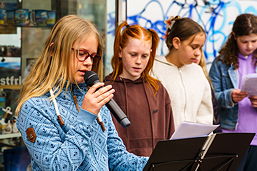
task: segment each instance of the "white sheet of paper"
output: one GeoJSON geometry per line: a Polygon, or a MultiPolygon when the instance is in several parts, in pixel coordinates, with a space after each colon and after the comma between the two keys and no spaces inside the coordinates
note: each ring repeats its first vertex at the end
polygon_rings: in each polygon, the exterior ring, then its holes
{"type": "Polygon", "coordinates": [[[215,125],[205,124],[189,122],[182,122],[174,133],[171,137],[170,139],[177,139],[188,138],[197,137],[206,136],[213,132],[219,125],[215,125]]]}
{"type": "Polygon", "coordinates": [[[249,96],[257,95],[257,74],[255,73],[253,74],[249,74],[245,76],[244,77],[242,81],[242,85],[241,89],[242,91],[246,91],[247,92],[249,96]]]}

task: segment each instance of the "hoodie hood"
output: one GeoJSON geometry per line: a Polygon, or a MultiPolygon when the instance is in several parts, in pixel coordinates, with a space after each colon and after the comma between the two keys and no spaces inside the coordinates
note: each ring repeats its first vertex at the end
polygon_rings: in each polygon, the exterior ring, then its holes
{"type": "Polygon", "coordinates": [[[175,65],[167,61],[166,57],[164,56],[156,56],[155,60],[161,63],[168,65],[174,66],[175,65]]]}
{"type": "Polygon", "coordinates": [[[105,77],[104,82],[112,82],[125,83],[140,84],[144,82],[145,82],[143,78],[141,78],[141,77],[136,80],[133,80],[135,81],[129,79],[123,78],[118,76],[115,80],[113,80],[112,75],[112,73],[110,74],[109,75],[105,77]]]}

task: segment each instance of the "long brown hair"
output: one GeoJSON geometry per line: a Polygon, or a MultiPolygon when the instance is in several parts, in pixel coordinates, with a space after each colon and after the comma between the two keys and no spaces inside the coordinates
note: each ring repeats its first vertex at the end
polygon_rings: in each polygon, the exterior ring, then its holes
{"type": "MultiPolygon", "coordinates": [[[[232,28],[232,31],[229,36],[228,39],[225,44],[221,49],[219,52],[219,54],[218,59],[222,61],[226,64],[229,65],[233,65],[236,70],[239,67],[238,56],[239,51],[236,40],[235,38],[239,36],[244,36],[252,34],[257,34],[257,16],[256,16],[252,14],[242,14],[238,16],[235,21],[232,28]]],[[[257,52],[256,49],[253,55],[256,59],[257,57],[257,52]]]]}
{"type": "MultiPolygon", "coordinates": [[[[62,18],[56,23],[51,32],[45,44],[41,55],[28,75],[25,79],[22,87],[16,110],[16,114],[18,114],[24,102],[33,97],[41,96],[49,91],[51,88],[56,87],[58,91],[55,96],[58,96],[61,92],[64,87],[68,88],[73,78],[72,78],[70,70],[70,64],[74,59],[74,55],[72,55],[72,47],[75,42],[90,35],[95,35],[98,41],[98,54],[102,56],[102,43],[101,38],[97,30],[93,24],[89,21],[74,15],[69,15],[62,18]]],[[[96,71],[98,70],[100,61],[93,61],[93,66],[92,70],[96,71]]]]}
{"type": "Polygon", "coordinates": [[[133,25],[129,26],[126,21],[124,21],[117,27],[116,34],[114,42],[114,54],[112,58],[111,62],[113,69],[112,77],[114,80],[122,73],[123,69],[123,67],[121,59],[119,56],[120,49],[121,50],[127,46],[128,42],[129,39],[133,38],[137,39],[141,39],[144,38],[144,41],[151,41],[152,43],[150,57],[147,65],[144,71],[142,72],[141,77],[147,81],[154,89],[156,91],[158,91],[159,87],[158,82],[159,84],[159,81],[151,76],[150,75],[149,73],[153,66],[154,60],[156,54],[156,50],[158,46],[159,40],[158,34],[153,30],[151,29],[147,29],[139,25],[133,25]],[[121,29],[124,28],[123,30],[121,29]]]}

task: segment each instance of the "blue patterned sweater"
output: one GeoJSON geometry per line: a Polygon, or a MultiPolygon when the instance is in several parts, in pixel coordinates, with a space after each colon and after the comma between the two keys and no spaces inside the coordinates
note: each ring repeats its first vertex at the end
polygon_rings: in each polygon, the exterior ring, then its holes
{"type": "MultiPolygon", "coordinates": [[[[82,109],[78,113],[77,111],[70,91],[64,91],[56,98],[60,112],[65,124],[63,127],[59,125],[53,102],[49,100],[50,92],[43,96],[30,99],[24,103],[18,117],[17,126],[21,133],[25,144],[32,158],[32,166],[33,170],[69,171],[74,170],[99,171],[116,170],[125,171],[132,170],[134,171],[143,169],[148,159],[147,157],[139,157],[133,154],[127,152],[122,140],[119,138],[111,118],[109,110],[105,106],[102,108],[100,113],[106,128],[104,133],[96,120],[96,115],[93,114],[82,109]],[[37,137],[34,143],[28,140],[26,133],[27,128],[34,128],[37,137]]],[[[80,90],[77,87],[74,92],[78,100],[80,106],[86,91],[85,87],[80,90]]]]}

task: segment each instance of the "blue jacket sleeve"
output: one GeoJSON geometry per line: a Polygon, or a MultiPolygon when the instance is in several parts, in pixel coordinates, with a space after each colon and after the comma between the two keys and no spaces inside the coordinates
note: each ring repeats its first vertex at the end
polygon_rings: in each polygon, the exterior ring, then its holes
{"type": "Polygon", "coordinates": [[[29,100],[24,103],[19,115],[17,122],[17,126],[21,133],[24,141],[29,151],[33,161],[40,169],[45,171],[49,170],[53,171],[68,170],[76,170],[81,164],[84,160],[90,160],[90,156],[88,156],[87,151],[89,150],[91,137],[94,133],[95,130],[91,126],[96,117],[90,113],[86,113],[84,110],[79,113],[79,115],[85,115],[88,117],[81,117],[75,118],[77,124],[73,127],[69,129],[67,133],[63,135],[64,139],[60,137],[61,128],[57,121],[56,116],[48,109],[46,107],[40,106],[29,100]],[[26,132],[27,128],[33,128],[35,132],[37,137],[34,143],[30,141],[26,138],[26,132]]]}
{"type": "Polygon", "coordinates": [[[230,108],[234,107],[234,101],[233,103],[231,94],[233,89],[232,85],[228,85],[230,82],[230,80],[225,80],[230,78],[228,76],[226,73],[227,78],[226,79],[224,75],[225,69],[225,64],[224,64],[216,59],[213,62],[209,72],[209,76],[211,80],[215,92],[215,96],[217,100],[219,105],[224,108],[230,108]],[[223,71],[224,69],[224,73],[223,71]]]}
{"type": "Polygon", "coordinates": [[[107,142],[109,158],[109,164],[110,170],[125,171],[142,171],[148,160],[148,157],[140,157],[128,152],[125,147],[120,137],[119,137],[114,125],[108,109],[107,109],[103,112],[105,113],[108,120],[108,137],[107,142]]]}

